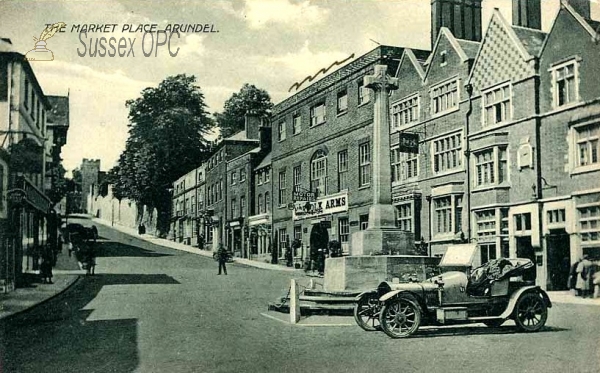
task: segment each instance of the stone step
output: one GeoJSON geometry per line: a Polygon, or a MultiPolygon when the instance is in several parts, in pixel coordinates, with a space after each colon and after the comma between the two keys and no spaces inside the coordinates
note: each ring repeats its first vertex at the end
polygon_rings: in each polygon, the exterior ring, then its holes
{"type": "Polygon", "coordinates": [[[354,297],[324,296],[301,295],[300,295],[299,299],[301,300],[299,301],[306,301],[318,303],[354,303],[354,297]]]}
{"type": "Polygon", "coordinates": [[[304,295],[311,296],[322,296],[343,297],[348,297],[353,298],[360,294],[362,292],[354,291],[343,291],[331,292],[327,292],[323,290],[319,290],[305,289],[304,291],[304,295]]]}
{"type": "MultiPolygon", "coordinates": [[[[302,315],[324,314],[327,315],[352,315],[353,311],[353,306],[349,305],[342,305],[320,304],[312,304],[301,302],[300,305],[300,311],[302,315]]],[[[280,312],[285,313],[289,313],[289,303],[285,303],[281,305],[269,304],[268,310],[280,312]]]]}

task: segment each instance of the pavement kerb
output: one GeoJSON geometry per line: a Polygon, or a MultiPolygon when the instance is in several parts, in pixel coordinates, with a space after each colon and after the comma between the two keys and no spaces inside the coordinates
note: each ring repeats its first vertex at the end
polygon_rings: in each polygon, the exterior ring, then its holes
{"type": "Polygon", "coordinates": [[[72,287],[81,280],[82,276],[78,274],[75,279],[57,292],[46,298],[23,309],[13,313],[2,316],[0,316],[0,322],[8,321],[13,318],[25,313],[33,309],[34,308],[46,303],[62,294],[72,287]]]}
{"type": "MultiPolygon", "coordinates": [[[[212,258],[213,252],[206,250],[202,250],[186,245],[160,238],[147,234],[139,235],[135,229],[116,224],[111,226],[111,223],[102,219],[90,217],[91,221],[114,229],[121,232],[135,237],[144,241],[165,247],[198,255],[200,255],[212,258]]],[[[268,270],[272,270],[285,271],[300,274],[304,274],[302,269],[298,269],[251,260],[243,258],[234,258],[234,262],[240,264],[268,270]]]]}

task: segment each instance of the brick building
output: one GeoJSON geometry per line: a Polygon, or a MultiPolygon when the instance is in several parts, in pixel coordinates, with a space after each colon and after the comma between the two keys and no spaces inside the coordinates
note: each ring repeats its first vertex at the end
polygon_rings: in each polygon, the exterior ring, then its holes
{"type": "Polygon", "coordinates": [[[195,169],[182,176],[174,182],[173,186],[172,215],[172,222],[170,231],[174,240],[189,245],[193,245],[192,240],[196,240],[197,245],[197,207],[196,203],[197,199],[198,176],[198,169],[195,169]]]}
{"type": "Polygon", "coordinates": [[[236,256],[247,258],[257,254],[257,250],[252,248],[258,244],[250,239],[249,216],[255,215],[255,203],[256,196],[255,182],[252,176],[255,168],[270,150],[271,144],[270,128],[262,125],[261,118],[251,115],[246,115],[246,136],[250,138],[259,138],[258,146],[227,162],[228,193],[227,204],[226,234],[229,247],[236,256]]]}
{"type": "Polygon", "coordinates": [[[254,182],[254,197],[252,214],[248,218],[248,223],[252,240],[251,253],[251,258],[257,260],[271,260],[272,246],[272,185],[272,173],[271,154],[270,151],[252,171],[254,182]]]}
{"type": "Polygon", "coordinates": [[[448,28],[442,27],[432,51],[424,62],[425,53],[418,54],[409,49],[405,51],[396,75],[400,79],[399,87],[390,95],[391,129],[392,201],[397,208],[398,227],[414,232],[416,241],[429,243],[429,254],[441,255],[449,244],[463,240],[467,220],[463,211],[467,192],[466,179],[466,161],[464,157],[465,119],[469,109],[468,94],[464,87],[479,46],[479,42],[456,39],[448,28]],[[408,134],[419,137],[417,153],[405,152],[401,146],[402,140],[408,134]]]}
{"type": "Polygon", "coordinates": [[[46,119],[50,104],[31,67],[24,55],[14,50],[9,39],[1,38],[0,43],[0,205],[0,291],[10,291],[20,284],[22,272],[29,270],[38,270],[41,257],[48,248],[48,222],[51,203],[46,194],[45,183],[46,161],[50,145],[47,141],[46,119]]]}
{"type": "Polygon", "coordinates": [[[512,25],[498,11],[494,11],[481,43],[456,39],[452,30],[442,27],[429,59],[422,65],[415,53],[405,50],[397,75],[400,80],[400,88],[391,95],[393,200],[398,209],[398,225],[421,236],[429,245],[431,255],[441,255],[452,242],[474,242],[478,244],[482,263],[499,256],[526,257],[536,262],[536,283],[551,289],[564,289],[570,264],[584,253],[597,256],[599,244],[598,168],[598,81],[595,63],[598,59],[597,22],[589,20],[589,2],[577,1],[572,3],[579,11],[564,1],[548,35],[541,31],[540,2],[514,0],[512,25]],[[394,149],[409,134],[418,136],[418,153],[414,154],[394,149]]]}
{"type": "Polygon", "coordinates": [[[539,58],[539,101],[541,120],[539,154],[541,173],[538,194],[541,246],[537,252],[543,269],[543,282],[550,289],[564,289],[568,272],[568,266],[586,254],[596,259],[600,259],[600,102],[600,71],[598,63],[600,59],[600,22],[590,20],[590,1],[573,1],[563,3],[542,48],[539,58]]]}
{"type": "MultiPolygon", "coordinates": [[[[235,223],[233,227],[228,220],[232,216],[231,197],[231,191],[235,192],[235,196],[241,197],[239,186],[231,190],[231,171],[228,167],[229,162],[260,146],[260,120],[246,120],[245,129],[223,140],[216,145],[212,152],[213,153],[206,163],[206,185],[205,206],[211,217],[211,226],[206,226],[204,235],[214,251],[220,242],[232,251],[235,244],[233,235],[229,230],[237,230],[235,223]]],[[[236,181],[239,176],[239,171],[242,167],[235,162],[233,163],[237,167],[236,181]]],[[[244,205],[248,212],[248,197],[244,194],[244,205]]],[[[246,172],[246,179],[251,173],[250,169],[244,166],[243,168],[246,172]]],[[[238,206],[240,200],[235,200],[238,206]]],[[[239,246],[241,249],[241,234],[239,246]]],[[[240,249],[238,255],[242,254],[240,249]]]]}
{"type": "Polygon", "coordinates": [[[272,221],[274,245],[281,259],[294,239],[301,240],[302,246],[293,255],[298,260],[316,255],[316,251],[327,247],[330,241],[335,240],[340,242],[344,251],[348,251],[352,232],[366,228],[369,207],[372,200],[371,184],[371,139],[373,116],[373,109],[368,89],[364,88],[363,76],[373,73],[375,64],[387,64],[389,71],[396,71],[403,48],[380,46],[325,77],[276,105],[273,113],[272,124],[274,135],[271,155],[272,171],[272,221]],[[305,195],[294,201],[295,192],[305,195]]]}

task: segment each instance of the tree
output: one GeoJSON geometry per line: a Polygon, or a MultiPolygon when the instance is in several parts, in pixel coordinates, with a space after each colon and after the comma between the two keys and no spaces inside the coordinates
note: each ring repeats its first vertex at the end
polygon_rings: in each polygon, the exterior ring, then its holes
{"type": "Polygon", "coordinates": [[[116,166],[109,173],[114,183],[114,195],[118,198],[128,198],[142,204],[158,210],[158,228],[161,233],[168,227],[168,214],[170,210],[170,188],[174,180],[197,167],[208,156],[208,149],[205,137],[213,127],[213,121],[209,118],[201,89],[195,83],[197,78],[182,74],[166,78],[155,88],[146,88],[141,93],[141,97],[126,102],[129,112],[129,138],[116,166]]]}
{"type": "Polygon", "coordinates": [[[223,113],[215,113],[214,115],[218,126],[223,137],[228,137],[244,129],[245,121],[245,116],[247,112],[252,111],[259,116],[268,116],[273,106],[271,99],[267,91],[260,89],[253,85],[245,83],[238,93],[234,93],[225,103],[223,113]]]}

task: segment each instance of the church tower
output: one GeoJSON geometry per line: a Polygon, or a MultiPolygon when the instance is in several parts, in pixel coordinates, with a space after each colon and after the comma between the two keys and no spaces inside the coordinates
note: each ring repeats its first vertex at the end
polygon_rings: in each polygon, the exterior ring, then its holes
{"type": "Polygon", "coordinates": [[[482,11],[481,6],[482,0],[431,0],[431,31],[432,48],[442,27],[447,27],[456,38],[474,41],[481,41],[482,25],[482,11]]]}

